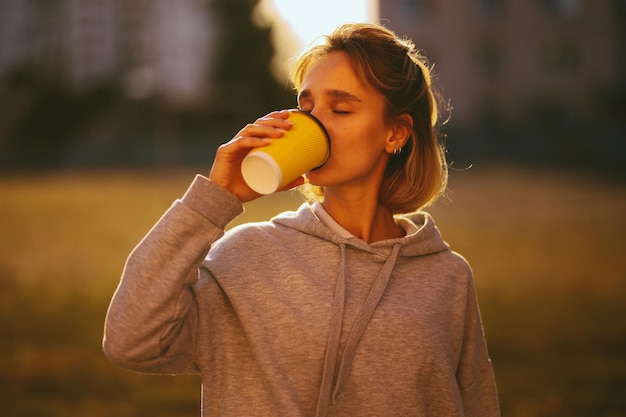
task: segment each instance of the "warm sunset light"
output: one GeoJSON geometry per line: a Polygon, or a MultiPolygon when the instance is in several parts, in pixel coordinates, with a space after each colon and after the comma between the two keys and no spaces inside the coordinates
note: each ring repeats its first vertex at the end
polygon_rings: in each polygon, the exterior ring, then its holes
{"type": "Polygon", "coordinates": [[[261,0],[257,10],[261,19],[274,24],[274,37],[277,54],[274,64],[274,69],[280,73],[286,72],[289,65],[288,60],[295,55],[305,46],[320,36],[328,33],[341,24],[349,22],[375,22],[378,18],[377,2],[372,0],[318,0],[314,1],[292,0],[261,0]]]}
{"type": "Polygon", "coordinates": [[[269,0],[273,5],[282,20],[286,22],[302,43],[308,44],[318,36],[329,32],[337,26],[345,22],[360,22],[372,20],[372,11],[368,10],[368,3],[374,3],[367,0],[347,0],[343,1],[331,0],[303,1],[291,0],[269,0]]]}

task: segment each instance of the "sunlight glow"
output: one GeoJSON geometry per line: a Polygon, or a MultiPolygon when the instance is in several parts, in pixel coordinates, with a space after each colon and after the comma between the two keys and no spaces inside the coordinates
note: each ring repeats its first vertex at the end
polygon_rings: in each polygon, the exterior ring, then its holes
{"type": "Polygon", "coordinates": [[[276,10],[284,21],[290,26],[292,30],[303,44],[308,44],[319,36],[330,32],[336,27],[343,23],[350,22],[364,22],[370,19],[367,0],[317,0],[313,1],[293,0],[271,0],[276,10]]]}
{"type": "Polygon", "coordinates": [[[376,6],[378,1],[372,0],[261,0],[257,10],[259,20],[272,23],[274,27],[274,44],[277,52],[274,62],[274,70],[285,75],[289,66],[289,59],[296,55],[304,47],[314,41],[318,37],[328,33],[341,24],[351,22],[373,22],[377,20],[378,10],[376,6]]]}

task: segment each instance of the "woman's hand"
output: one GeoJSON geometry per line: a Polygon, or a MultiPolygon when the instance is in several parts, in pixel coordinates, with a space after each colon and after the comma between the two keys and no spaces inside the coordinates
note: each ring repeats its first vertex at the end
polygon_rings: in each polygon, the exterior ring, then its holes
{"type": "MultiPolygon", "coordinates": [[[[243,203],[253,200],[261,196],[250,188],[245,182],[241,173],[241,163],[251,149],[268,145],[272,140],[281,138],[285,132],[291,128],[292,122],[287,120],[289,114],[288,110],[273,112],[242,128],[235,137],[218,148],[214,162],[209,175],[209,179],[232,193],[243,203]]],[[[304,179],[301,177],[284,188],[289,189],[304,183],[304,179]]]]}

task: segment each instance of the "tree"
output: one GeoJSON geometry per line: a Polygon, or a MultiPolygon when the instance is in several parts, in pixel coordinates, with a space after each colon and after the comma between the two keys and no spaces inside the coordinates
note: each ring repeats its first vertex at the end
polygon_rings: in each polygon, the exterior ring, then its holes
{"type": "Polygon", "coordinates": [[[248,121],[272,110],[293,107],[295,100],[292,92],[273,77],[270,68],[270,63],[274,53],[274,49],[271,38],[272,27],[257,27],[252,20],[252,13],[259,0],[213,0],[210,5],[214,18],[219,22],[221,35],[217,44],[216,59],[212,66],[214,75],[210,81],[214,88],[212,96],[212,108],[218,112],[229,112],[238,119],[243,118],[248,121]]]}

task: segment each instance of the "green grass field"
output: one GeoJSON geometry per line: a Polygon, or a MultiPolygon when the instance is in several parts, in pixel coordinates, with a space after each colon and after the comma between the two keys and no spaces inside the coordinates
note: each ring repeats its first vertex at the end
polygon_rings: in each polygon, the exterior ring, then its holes
{"type": "MultiPolygon", "coordinates": [[[[486,332],[499,386],[503,417],[563,416],[626,417],[626,241],[626,187],[581,174],[517,169],[474,167],[468,171],[451,172],[449,202],[441,202],[431,209],[446,240],[473,264],[486,332]]],[[[9,417],[90,416],[138,417],[199,416],[200,382],[196,377],[143,376],[120,369],[108,362],[101,351],[102,326],[107,306],[119,278],[127,254],[194,177],[192,172],[154,170],[131,172],[80,172],[0,176],[0,415],[9,417]]],[[[285,193],[255,201],[237,222],[264,219],[282,209],[294,208],[302,202],[297,193],[285,193]]]]}

